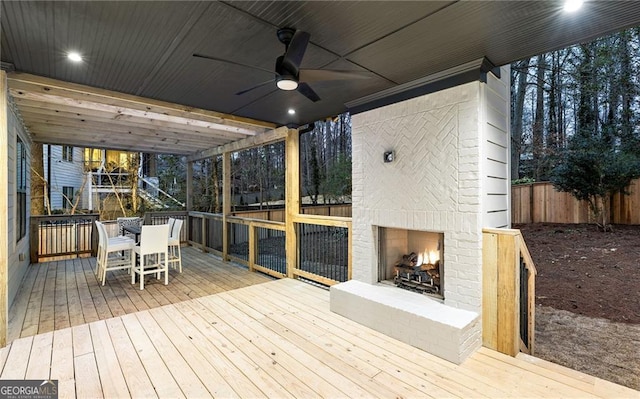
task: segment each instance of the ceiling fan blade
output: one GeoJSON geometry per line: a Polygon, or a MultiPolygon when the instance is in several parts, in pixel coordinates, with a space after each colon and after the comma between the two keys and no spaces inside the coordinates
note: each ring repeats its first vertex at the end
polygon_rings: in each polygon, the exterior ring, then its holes
{"type": "Polygon", "coordinates": [[[264,68],[246,64],[233,61],[212,56],[200,54],[199,53],[195,53],[191,55],[197,58],[201,58],[215,61],[230,64],[244,67],[257,70],[263,71],[268,73],[273,74],[273,70],[271,70],[264,68]]]}
{"type": "Polygon", "coordinates": [[[265,81],[251,87],[235,93],[236,95],[240,95],[244,94],[253,90],[271,83],[274,83],[274,81],[272,78],[271,80],[265,81]]]}
{"type": "Polygon", "coordinates": [[[288,46],[281,65],[289,72],[296,76],[297,75],[308,44],[310,39],[310,35],[309,33],[297,30],[294,34],[288,46]]]}
{"type": "Polygon", "coordinates": [[[314,102],[316,102],[320,100],[320,98],[317,94],[308,84],[304,83],[300,83],[298,86],[297,91],[304,95],[306,97],[310,100],[314,102]]]}
{"type": "Polygon", "coordinates": [[[362,71],[327,70],[317,69],[299,69],[299,77],[300,81],[309,82],[323,81],[342,80],[362,79],[366,79],[374,77],[373,73],[362,71]]]}

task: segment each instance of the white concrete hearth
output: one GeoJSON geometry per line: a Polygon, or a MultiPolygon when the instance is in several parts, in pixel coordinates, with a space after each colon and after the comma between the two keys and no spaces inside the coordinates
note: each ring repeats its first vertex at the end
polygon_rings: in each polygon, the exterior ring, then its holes
{"type": "Polygon", "coordinates": [[[481,346],[481,327],[478,317],[482,311],[482,229],[486,227],[508,227],[510,223],[508,208],[509,198],[509,68],[503,66],[500,79],[488,73],[485,82],[475,81],[352,116],[353,154],[353,279],[357,280],[332,287],[331,308],[341,314],[400,340],[452,361],[459,362],[481,346]],[[442,233],[444,249],[441,272],[444,278],[442,295],[445,303],[392,286],[379,286],[380,241],[378,236],[381,228],[403,229],[442,233]],[[418,337],[441,337],[442,345],[434,345],[418,337]],[[393,162],[384,162],[383,154],[392,150],[396,156],[393,162]]]}
{"type": "Polygon", "coordinates": [[[353,280],[330,287],[330,307],[332,311],[368,327],[449,361],[459,364],[477,349],[476,342],[480,339],[479,320],[478,314],[474,312],[453,308],[422,295],[384,285],[373,285],[353,280]]]}

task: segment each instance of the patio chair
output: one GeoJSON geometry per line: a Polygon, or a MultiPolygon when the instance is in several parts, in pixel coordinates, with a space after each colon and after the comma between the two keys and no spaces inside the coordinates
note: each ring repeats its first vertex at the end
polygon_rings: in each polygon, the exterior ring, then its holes
{"type": "Polygon", "coordinates": [[[128,233],[124,232],[124,226],[132,226],[140,228],[143,224],[143,219],[139,217],[117,217],[118,228],[118,232],[119,236],[126,236],[135,239],[135,237],[133,237],[128,233]]]}
{"type": "Polygon", "coordinates": [[[140,276],[140,290],[144,290],[144,276],[148,274],[156,274],[159,280],[161,273],[165,273],[165,280],[164,284],[168,285],[168,251],[169,229],[169,225],[143,225],[141,231],[140,245],[134,247],[134,254],[132,261],[132,284],[135,284],[136,273],[140,276]]]}
{"type": "Polygon", "coordinates": [[[128,238],[109,238],[105,226],[96,220],[96,224],[98,231],[99,241],[96,265],[96,274],[104,287],[107,271],[120,270],[131,270],[132,251],[135,244],[134,241],[128,238]]]}
{"type": "Polygon", "coordinates": [[[181,252],[181,241],[180,237],[181,233],[181,229],[184,221],[181,219],[174,219],[174,222],[171,231],[168,244],[169,246],[169,262],[171,266],[175,269],[177,264],[178,269],[180,273],[182,273],[181,252]]]}
{"type": "Polygon", "coordinates": [[[170,236],[172,234],[173,226],[176,220],[175,218],[169,216],[168,221],[170,236]]]}

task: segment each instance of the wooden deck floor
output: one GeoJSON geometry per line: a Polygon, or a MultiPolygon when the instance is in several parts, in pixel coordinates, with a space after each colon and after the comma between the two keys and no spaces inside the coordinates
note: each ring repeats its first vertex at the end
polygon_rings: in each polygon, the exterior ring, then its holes
{"type": "Polygon", "coordinates": [[[327,291],[296,280],[283,279],[238,289],[16,340],[8,347],[0,350],[0,379],[59,379],[60,397],[239,397],[302,398],[335,397],[345,398],[400,397],[487,397],[494,398],[555,397],[640,397],[638,392],[558,366],[547,367],[543,361],[537,364],[482,349],[461,365],[455,365],[392,339],[344,318],[329,311],[329,295],[327,291]]]}
{"type": "Polygon", "coordinates": [[[182,252],[183,260],[183,274],[171,269],[169,285],[164,286],[162,281],[157,280],[151,276],[147,276],[144,290],[140,291],[137,284],[132,286],[129,274],[123,271],[108,272],[106,286],[101,286],[94,273],[96,258],[85,258],[43,263],[31,265],[9,314],[8,342],[20,337],[24,337],[92,322],[221,292],[271,280],[270,278],[258,273],[250,273],[247,269],[223,262],[210,254],[203,253],[192,247],[185,247],[182,252]]]}

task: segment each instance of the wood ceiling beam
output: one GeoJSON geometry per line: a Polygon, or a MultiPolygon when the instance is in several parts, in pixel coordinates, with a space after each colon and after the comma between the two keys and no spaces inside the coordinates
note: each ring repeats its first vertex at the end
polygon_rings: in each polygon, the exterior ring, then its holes
{"type": "Polygon", "coordinates": [[[86,110],[99,111],[114,118],[128,117],[146,119],[147,124],[159,127],[165,127],[170,124],[194,128],[192,130],[209,131],[213,134],[224,136],[230,139],[241,139],[245,137],[255,135],[256,131],[252,129],[230,126],[188,118],[172,116],[155,113],[117,106],[103,104],[86,100],[80,100],[48,94],[35,93],[14,89],[10,89],[11,95],[15,97],[44,102],[52,104],[53,109],[57,108],[66,112],[73,112],[78,109],[86,110]]]}
{"type": "Polygon", "coordinates": [[[26,119],[28,114],[33,115],[62,116],[77,120],[96,121],[121,125],[132,126],[132,130],[137,127],[150,128],[155,128],[159,130],[178,132],[190,135],[195,135],[203,137],[209,137],[216,136],[225,141],[235,140],[247,137],[243,135],[231,135],[226,132],[197,128],[183,124],[159,122],[158,121],[150,122],[148,118],[140,118],[119,114],[114,117],[113,114],[99,111],[69,107],[63,107],[41,101],[35,101],[22,98],[13,98],[18,106],[22,115],[26,119]]]}
{"type": "Polygon", "coordinates": [[[200,143],[200,148],[216,145],[222,145],[227,143],[231,140],[225,140],[215,136],[200,134],[188,134],[179,131],[152,129],[124,124],[116,124],[110,121],[99,121],[95,119],[86,120],[84,119],[77,119],[63,115],[49,115],[33,114],[23,109],[21,112],[26,126],[30,128],[35,125],[41,126],[42,131],[46,133],[46,126],[62,126],[73,128],[77,131],[84,131],[88,134],[98,131],[103,132],[106,134],[115,133],[142,136],[147,139],[159,141],[162,140],[177,140],[181,142],[187,142],[200,143]]]}
{"type": "Polygon", "coordinates": [[[106,105],[120,107],[162,115],[187,119],[191,119],[228,126],[251,128],[257,133],[276,128],[275,124],[213,111],[190,107],[152,99],[92,87],[19,72],[8,73],[9,87],[30,92],[46,94],[83,101],[92,101],[106,105]]]}
{"type": "Polygon", "coordinates": [[[54,133],[61,134],[66,134],[77,140],[82,132],[82,143],[89,143],[94,142],[88,147],[102,148],[105,144],[109,145],[116,144],[125,140],[132,143],[136,142],[147,145],[160,145],[176,147],[186,147],[194,152],[201,148],[207,144],[200,141],[193,141],[178,139],[158,139],[152,140],[140,135],[118,132],[98,130],[97,129],[87,133],[86,129],[65,125],[41,124],[36,123],[27,126],[35,137],[42,141],[43,138],[53,135],[54,133]]]}
{"type": "Polygon", "coordinates": [[[76,132],[72,130],[67,130],[61,131],[54,129],[45,135],[41,135],[36,133],[33,134],[33,141],[44,144],[63,145],[68,145],[77,147],[96,148],[102,148],[112,150],[118,150],[136,152],[154,153],[180,155],[187,156],[197,151],[194,147],[177,146],[171,143],[162,143],[164,144],[141,142],[140,140],[122,139],[112,143],[100,143],[101,135],[97,134],[90,136],[88,140],[80,142],[77,138],[73,137],[76,132]]]}
{"type": "Polygon", "coordinates": [[[197,152],[187,157],[187,161],[191,162],[223,154],[229,152],[234,152],[242,150],[265,145],[284,140],[289,130],[288,128],[283,126],[265,133],[229,143],[224,145],[197,152]]]}

